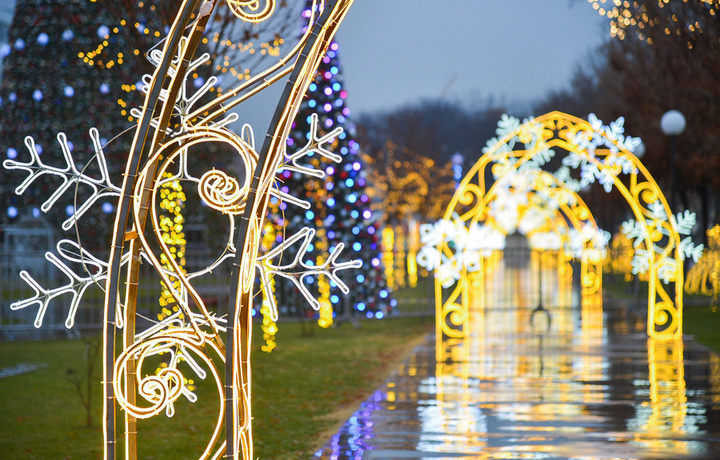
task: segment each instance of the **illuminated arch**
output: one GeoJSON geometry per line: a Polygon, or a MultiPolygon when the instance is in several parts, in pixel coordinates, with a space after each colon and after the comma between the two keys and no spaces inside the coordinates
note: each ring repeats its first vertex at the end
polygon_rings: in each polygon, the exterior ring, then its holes
{"type": "MultiPolygon", "coordinates": [[[[602,283],[602,252],[610,235],[600,230],[588,207],[578,193],[565,187],[563,183],[550,173],[540,170],[531,172],[517,180],[517,175],[514,180],[506,181],[506,185],[511,185],[516,193],[537,197],[535,210],[543,213],[550,222],[561,220],[572,227],[574,234],[555,228],[555,232],[562,237],[562,249],[569,253],[568,260],[578,257],[581,261],[581,283],[583,296],[600,295],[602,283]],[[515,185],[508,183],[513,181],[515,185]]],[[[502,230],[502,225],[497,223],[492,211],[494,203],[506,204],[503,195],[508,192],[498,193],[498,187],[492,187],[487,194],[487,205],[492,209],[486,223],[502,230]]],[[[504,185],[501,181],[497,185],[504,185]]]]}
{"type": "MultiPolygon", "coordinates": [[[[488,142],[481,157],[461,182],[444,216],[445,221],[452,219],[470,229],[472,224],[488,218],[491,203],[503,181],[512,181],[530,173],[536,174],[555,156],[562,157],[562,166],[552,173],[564,190],[575,191],[597,180],[608,192],[615,186],[627,201],[636,218],[636,256],[641,255],[638,264],[647,269],[649,282],[647,335],[656,339],[676,339],[682,336],[683,267],[681,261],[692,249],[692,244],[681,243],[677,223],[660,188],[644,166],[632,152],[640,140],[623,136],[622,118],[606,127],[593,116],[587,121],[558,112],[552,112],[537,118],[521,121],[503,115],[497,130],[498,137],[488,142]],[[495,181],[487,181],[491,173],[495,181]]],[[[467,334],[467,301],[469,286],[467,265],[456,257],[456,244],[449,244],[448,238],[441,238],[437,245],[436,272],[436,319],[438,339],[445,337],[461,339],[467,334]],[[448,268],[461,274],[452,285],[437,275],[448,268]]]]}

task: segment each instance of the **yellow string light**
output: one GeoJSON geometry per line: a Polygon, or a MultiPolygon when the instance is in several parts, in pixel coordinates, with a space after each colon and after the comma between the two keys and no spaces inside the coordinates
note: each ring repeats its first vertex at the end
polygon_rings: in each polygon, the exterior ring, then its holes
{"type": "Polygon", "coordinates": [[[386,281],[388,288],[393,289],[395,288],[395,284],[394,267],[395,267],[393,250],[394,246],[395,237],[393,229],[389,226],[382,229],[382,256],[386,281]]]}
{"type": "Polygon", "coordinates": [[[401,226],[396,226],[394,230],[395,239],[394,244],[393,254],[395,265],[394,271],[395,281],[394,285],[398,288],[401,288],[405,286],[406,270],[406,258],[405,237],[405,233],[401,226]]]}
{"type": "MultiPolygon", "coordinates": [[[[160,187],[160,209],[164,211],[160,216],[159,220],[162,232],[163,240],[170,248],[170,255],[183,270],[186,264],[186,242],[183,227],[184,220],[182,213],[186,198],[179,180],[164,183],[160,187]]],[[[179,311],[169,288],[161,281],[162,289],[159,304],[163,308],[157,316],[161,321],[172,314],[179,311]],[[172,305],[171,310],[165,307],[172,305]]],[[[167,255],[162,252],[160,260],[164,268],[171,269],[172,267],[167,255]]],[[[172,288],[176,292],[180,290],[181,283],[179,279],[173,279],[172,288]]],[[[165,173],[164,177],[169,179],[173,175],[169,173],[165,173]]]]}
{"type": "MultiPolygon", "coordinates": [[[[318,311],[319,315],[318,324],[320,327],[327,328],[333,324],[333,306],[330,300],[330,285],[328,281],[325,277],[318,277],[318,286],[320,307],[318,311]]],[[[325,261],[327,256],[328,246],[325,229],[321,227],[317,231],[318,238],[315,245],[316,249],[321,254],[316,257],[316,265],[321,266],[325,261]]]]}
{"type": "Polygon", "coordinates": [[[687,293],[708,295],[712,296],[713,311],[716,311],[720,298],[720,225],[715,225],[714,227],[706,231],[708,243],[708,247],[698,262],[689,270],[687,279],[684,288],[687,293]]]}
{"type": "Polygon", "coordinates": [[[626,282],[632,281],[632,262],[634,251],[632,241],[626,236],[620,233],[614,235],[610,245],[609,251],[607,252],[604,266],[609,273],[619,274],[623,274],[626,282]]]}
{"type": "MultiPolygon", "coordinates": [[[[667,1],[626,2],[614,1],[610,4],[605,0],[588,0],[593,9],[610,20],[610,35],[620,40],[624,40],[631,29],[638,29],[633,32],[640,39],[652,45],[653,41],[649,31],[655,30],[667,36],[674,34],[687,37],[686,42],[688,49],[693,49],[693,43],[704,33],[699,21],[691,22],[692,18],[679,18],[675,12],[668,11],[671,7],[667,1]]],[[[714,18],[720,10],[720,3],[716,0],[702,0],[694,6],[702,9],[701,14],[705,12],[714,18]]],[[[687,0],[682,1],[687,4],[687,0]]]]}
{"type": "MultiPolygon", "coordinates": [[[[260,311],[263,319],[261,328],[263,332],[263,340],[266,342],[261,346],[261,350],[267,353],[271,353],[276,346],[276,335],[278,331],[278,327],[272,316],[272,306],[270,296],[275,296],[275,282],[274,278],[270,278],[268,284],[263,289],[264,294],[260,311]]],[[[268,222],[265,226],[261,246],[264,251],[269,251],[275,245],[277,232],[274,225],[268,222]]],[[[277,211],[278,205],[271,203],[269,207],[272,213],[277,211]]]]}

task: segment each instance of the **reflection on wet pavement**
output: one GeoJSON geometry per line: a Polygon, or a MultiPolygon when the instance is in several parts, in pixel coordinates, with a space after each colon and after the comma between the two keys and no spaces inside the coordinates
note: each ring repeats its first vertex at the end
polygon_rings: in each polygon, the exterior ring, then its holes
{"type": "Polygon", "coordinates": [[[393,378],[367,400],[315,457],[326,459],[426,459],[450,458],[511,459],[666,459],[720,459],[720,358],[688,337],[683,341],[658,342],[647,338],[640,313],[602,305],[584,298],[581,306],[561,306],[548,302],[551,319],[549,328],[530,325],[532,307],[488,306],[470,312],[471,338],[445,345],[451,359],[436,363],[435,337],[429,337],[425,344],[417,348],[393,378]]]}

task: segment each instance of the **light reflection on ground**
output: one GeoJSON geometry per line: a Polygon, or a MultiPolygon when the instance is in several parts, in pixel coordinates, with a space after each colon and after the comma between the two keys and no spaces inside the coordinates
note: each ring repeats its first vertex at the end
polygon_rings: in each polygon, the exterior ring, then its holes
{"type": "Polygon", "coordinates": [[[538,300],[537,290],[509,289],[513,302],[484,303],[484,307],[471,312],[471,338],[451,346],[447,362],[435,363],[434,337],[418,348],[393,378],[367,401],[316,456],[325,459],[464,458],[511,459],[663,459],[720,458],[720,359],[687,337],[684,341],[658,342],[647,338],[635,312],[587,301],[577,306],[578,296],[567,292],[543,294],[543,301],[551,315],[550,325],[530,326],[531,313],[538,300]],[[559,299],[575,299],[575,305],[558,305],[559,299]]]}

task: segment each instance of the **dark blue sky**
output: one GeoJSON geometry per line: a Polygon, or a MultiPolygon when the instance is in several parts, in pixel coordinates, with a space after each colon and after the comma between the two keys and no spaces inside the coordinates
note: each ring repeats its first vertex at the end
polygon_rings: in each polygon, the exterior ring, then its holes
{"type": "Polygon", "coordinates": [[[575,67],[609,35],[603,18],[584,0],[356,0],[337,35],[350,108],[356,113],[391,108],[423,98],[447,97],[453,100],[462,99],[471,104],[492,96],[504,101],[519,102],[540,97],[549,90],[562,88],[569,80],[575,67]]]}

